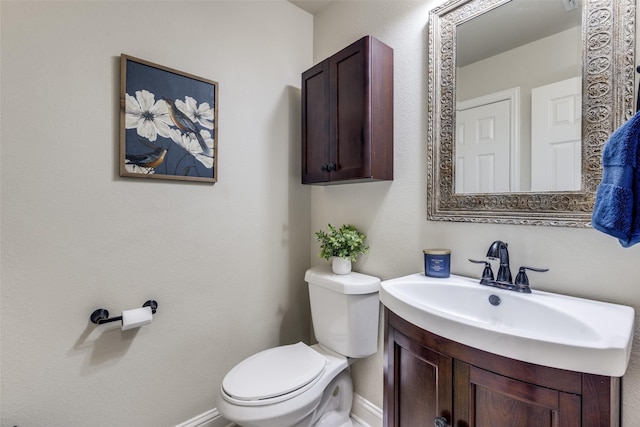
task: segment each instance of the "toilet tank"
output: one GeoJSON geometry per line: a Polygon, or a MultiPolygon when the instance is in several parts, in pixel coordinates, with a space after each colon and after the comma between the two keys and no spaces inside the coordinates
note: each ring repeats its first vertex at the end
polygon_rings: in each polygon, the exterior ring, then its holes
{"type": "Polygon", "coordinates": [[[327,348],[345,356],[355,358],[362,358],[376,353],[378,348],[379,299],[380,278],[354,272],[344,275],[333,274],[330,267],[318,267],[307,270],[304,281],[308,282],[312,320],[315,336],[319,343],[327,348]]]}

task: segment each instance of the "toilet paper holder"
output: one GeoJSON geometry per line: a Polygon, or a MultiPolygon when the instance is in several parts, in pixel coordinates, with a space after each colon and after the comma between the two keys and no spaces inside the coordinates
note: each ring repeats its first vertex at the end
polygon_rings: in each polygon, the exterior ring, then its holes
{"type": "MultiPolygon", "coordinates": [[[[118,316],[109,318],[109,311],[105,309],[101,308],[94,311],[90,316],[90,320],[92,323],[100,325],[101,324],[122,320],[122,316],[118,316]]],[[[152,314],[155,314],[157,310],[158,304],[155,300],[147,300],[141,307],[151,307],[152,314]]]]}

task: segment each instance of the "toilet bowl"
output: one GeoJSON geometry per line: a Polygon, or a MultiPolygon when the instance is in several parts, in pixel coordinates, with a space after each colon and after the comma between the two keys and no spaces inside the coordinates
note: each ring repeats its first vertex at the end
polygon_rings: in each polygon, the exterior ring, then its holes
{"type": "Polygon", "coordinates": [[[221,414],[243,427],[273,427],[325,425],[331,427],[350,427],[349,414],[353,397],[351,381],[349,374],[347,358],[322,347],[318,344],[311,346],[301,343],[266,350],[246,359],[230,371],[224,379],[216,404],[221,414]],[[337,421],[332,424],[317,424],[321,417],[337,421]]]}
{"type": "Polygon", "coordinates": [[[378,293],[380,282],[378,278],[353,272],[348,275],[334,275],[328,267],[309,269],[304,277],[309,285],[312,320],[318,344],[309,346],[301,342],[264,350],[244,360],[229,371],[222,382],[216,402],[218,411],[227,419],[243,427],[353,427],[350,417],[353,395],[349,366],[358,358],[370,355],[377,351],[379,307],[378,293]]]}

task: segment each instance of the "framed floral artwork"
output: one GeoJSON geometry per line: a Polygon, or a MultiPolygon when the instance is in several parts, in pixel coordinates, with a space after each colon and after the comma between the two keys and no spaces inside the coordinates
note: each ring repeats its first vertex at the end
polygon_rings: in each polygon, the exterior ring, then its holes
{"type": "Polygon", "coordinates": [[[218,82],[182,72],[122,54],[121,61],[120,176],[210,182],[217,182],[218,82]]]}

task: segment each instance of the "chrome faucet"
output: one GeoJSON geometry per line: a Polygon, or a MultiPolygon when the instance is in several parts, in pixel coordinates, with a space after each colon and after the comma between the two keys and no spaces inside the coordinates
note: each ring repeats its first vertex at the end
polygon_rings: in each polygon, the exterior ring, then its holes
{"type": "Polygon", "coordinates": [[[509,254],[508,249],[508,244],[501,241],[494,241],[491,245],[486,256],[490,259],[499,259],[500,263],[499,269],[497,274],[496,281],[500,284],[513,285],[513,280],[510,268],[509,254]]]}
{"type": "Polygon", "coordinates": [[[469,261],[486,265],[485,266],[480,284],[525,293],[532,293],[529,285],[529,281],[525,270],[529,270],[539,272],[544,272],[549,270],[524,266],[520,267],[519,272],[514,283],[510,269],[510,265],[508,247],[507,243],[498,240],[492,243],[486,255],[488,259],[499,259],[500,264],[497,276],[495,279],[489,262],[469,259],[469,261]]]}

